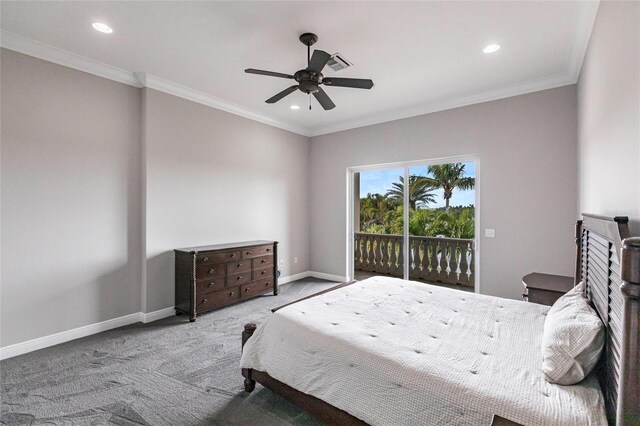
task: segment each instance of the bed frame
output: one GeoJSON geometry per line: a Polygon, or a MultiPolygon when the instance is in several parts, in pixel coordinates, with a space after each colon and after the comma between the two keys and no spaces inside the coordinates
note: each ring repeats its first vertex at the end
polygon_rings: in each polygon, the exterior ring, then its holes
{"type": "MultiPolygon", "coordinates": [[[[576,223],[576,265],[575,282],[585,281],[586,295],[602,320],[606,331],[605,347],[596,371],[605,399],[606,412],[609,424],[620,426],[640,425],[640,237],[630,237],[627,217],[611,218],[583,213],[583,220],[576,223]]],[[[363,421],[317,398],[299,391],[271,377],[267,373],[251,369],[242,369],[246,392],[253,391],[257,382],[279,394],[327,424],[336,425],[367,425],[363,421]]],[[[245,325],[242,335],[242,346],[251,337],[256,328],[255,323],[245,325]]],[[[492,425],[516,425],[518,424],[494,415],[492,425]]],[[[325,293],[352,284],[348,282],[317,294],[325,293]]]]}

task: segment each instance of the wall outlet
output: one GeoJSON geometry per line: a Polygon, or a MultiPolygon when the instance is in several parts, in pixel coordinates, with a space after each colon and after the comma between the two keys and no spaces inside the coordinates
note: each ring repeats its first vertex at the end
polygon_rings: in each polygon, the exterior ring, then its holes
{"type": "Polygon", "coordinates": [[[298,257],[294,257],[294,264],[297,264],[298,262],[298,257]]]}
{"type": "Polygon", "coordinates": [[[495,229],[486,228],[485,231],[485,237],[488,238],[494,238],[495,236],[495,229]]]}
{"type": "Polygon", "coordinates": [[[279,267],[283,267],[284,265],[284,260],[279,260],[278,265],[279,267]]]}

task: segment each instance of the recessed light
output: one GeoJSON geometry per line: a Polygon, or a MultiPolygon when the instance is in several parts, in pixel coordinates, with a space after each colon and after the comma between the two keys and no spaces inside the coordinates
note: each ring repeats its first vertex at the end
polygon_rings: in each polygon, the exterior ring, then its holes
{"type": "Polygon", "coordinates": [[[109,26],[108,25],[103,23],[96,22],[92,24],[92,27],[96,30],[104,33],[108,33],[109,34],[113,32],[113,29],[109,26]]]}
{"type": "Polygon", "coordinates": [[[498,51],[501,47],[499,44],[491,44],[487,46],[483,49],[484,54],[485,53],[493,53],[498,51]]]}
{"type": "Polygon", "coordinates": [[[290,109],[294,110],[298,110],[301,108],[297,105],[292,105],[291,104],[290,109]]]}

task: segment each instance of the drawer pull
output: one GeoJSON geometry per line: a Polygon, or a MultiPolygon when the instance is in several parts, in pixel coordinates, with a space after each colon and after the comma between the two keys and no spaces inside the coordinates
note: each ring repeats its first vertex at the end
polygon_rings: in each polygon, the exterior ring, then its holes
{"type": "Polygon", "coordinates": [[[237,268],[241,268],[242,266],[242,264],[237,264],[237,268]]]}
{"type": "Polygon", "coordinates": [[[212,274],[216,271],[214,269],[210,269],[208,272],[210,274],[212,274]]]}
{"type": "Polygon", "coordinates": [[[207,300],[206,298],[202,300],[202,303],[205,304],[208,302],[208,298],[207,300]]]}
{"type": "Polygon", "coordinates": [[[268,261],[266,259],[262,259],[261,262],[261,263],[265,263],[268,261]]]}
{"type": "Polygon", "coordinates": [[[230,298],[231,297],[235,296],[235,291],[234,293],[233,291],[229,293],[230,298]]]}
{"type": "Polygon", "coordinates": [[[209,260],[209,258],[207,257],[205,257],[201,260],[204,262],[208,262],[209,260]]]}
{"type": "Polygon", "coordinates": [[[235,258],[236,256],[235,252],[234,254],[233,252],[230,256],[231,258],[235,258]]]}
{"type": "Polygon", "coordinates": [[[253,253],[251,251],[247,251],[246,253],[247,255],[251,255],[253,253]]]}
{"type": "Polygon", "coordinates": [[[243,280],[243,276],[238,276],[237,279],[239,281],[243,280]]]}
{"type": "Polygon", "coordinates": [[[212,282],[213,283],[209,283],[208,286],[210,288],[214,287],[214,283],[212,282]]]}
{"type": "Polygon", "coordinates": [[[261,271],[261,275],[264,275],[266,272],[267,271],[261,271]]]}
{"type": "Polygon", "coordinates": [[[267,248],[266,251],[269,252],[272,250],[269,248],[267,248]]]}
{"type": "Polygon", "coordinates": [[[270,285],[270,284],[268,281],[266,284],[265,282],[265,287],[269,287],[270,285]]]}
{"type": "Polygon", "coordinates": [[[249,291],[248,287],[247,289],[246,287],[244,290],[245,293],[249,291]]]}

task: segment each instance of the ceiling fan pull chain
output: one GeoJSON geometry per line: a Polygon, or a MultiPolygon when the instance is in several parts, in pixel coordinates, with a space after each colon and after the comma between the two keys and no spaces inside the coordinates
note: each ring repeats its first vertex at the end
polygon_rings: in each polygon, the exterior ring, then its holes
{"type": "Polygon", "coordinates": [[[311,96],[309,93],[309,110],[313,109],[312,108],[311,103],[311,96]]]}

